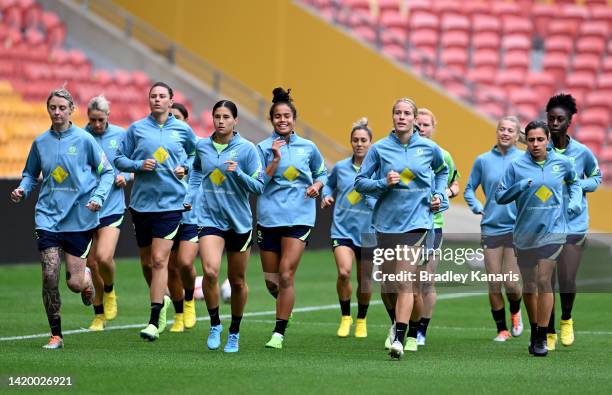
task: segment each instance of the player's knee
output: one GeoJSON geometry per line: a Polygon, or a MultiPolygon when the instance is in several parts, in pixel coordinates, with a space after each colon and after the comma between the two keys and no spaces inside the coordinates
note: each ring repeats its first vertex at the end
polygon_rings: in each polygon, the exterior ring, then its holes
{"type": "Polygon", "coordinates": [[[268,292],[274,296],[278,294],[279,287],[277,283],[270,280],[265,280],[265,282],[268,292]]]}
{"type": "Polygon", "coordinates": [[[279,287],[282,288],[289,288],[293,286],[294,282],[294,277],[293,273],[289,272],[282,272],[281,274],[280,272],[279,287]]]}
{"type": "Polygon", "coordinates": [[[78,276],[71,276],[71,277],[67,279],[67,285],[70,290],[76,293],[82,291],[83,287],[83,282],[82,277],[78,276]]]}
{"type": "Polygon", "coordinates": [[[164,256],[160,254],[152,254],[151,259],[151,269],[154,270],[161,270],[167,267],[167,257],[164,256]]]}
{"type": "Polygon", "coordinates": [[[350,280],[351,274],[349,270],[339,270],[338,275],[338,280],[340,280],[342,282],[349,282],[350,280]]]}
{"type": "Polygon", "coordinates": [[[103,252],[96,254],[95,259],[97,261],[97,265],[100,266],[110,267],[112,265],[113,261],[113,255],[112,255],[108,253],[103,252]]]}
{"type": "Polygon", "coordinates": [[[207,282],[216,283],[218,280],[218,271],[216,268],[212,267],[205,267],[204,270],[204,276],[207,282]]]}
{"type": "Polygon", "coordinates": [[[233,292],[241,291],[245,289],[247,285],[246,286],[246,281],[244,277],[242,275],[241,277],[231,278],[229,280],[231,288],[233,292]]]}
{"type": "Polygon", "coordinates": [[[420,290],[421,294],[425,295],[437,292],[435,290],[435,288],[434,283],[430,282],[422,282],[420,286],[420,290]]]}

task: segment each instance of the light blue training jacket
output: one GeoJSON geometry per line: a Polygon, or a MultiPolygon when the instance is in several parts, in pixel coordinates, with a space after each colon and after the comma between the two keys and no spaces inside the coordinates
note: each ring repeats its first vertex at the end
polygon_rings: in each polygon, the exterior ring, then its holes
{"type": "Polygon", "coordinates": [[[194,155],[196,138],[190,126],[169,114],[167,121],[164,125],[158,125],[156,121],[151,115],[134,123],[128,128],[126,137],[121,144],[114,161],[115,166],[121,171],[133,172],[135,175],[130,198],[130,207],[139,212],[159,212],[183,210],[183,204],[187,188],[186,184],[176,177],[174,172],[177,167],[186,165],[185,157],[194,155]],[[142,171],[141,166],[145,159],[155,159],[157,163],[154,171],[142,171]]]}
{"type": "Polygon", "coordinates": [[[306,197],[306,191],[314,182],[319,181],[325,185],[327,181],[327,172],[322,155],[316,145],[312,141],[299,137],[294,131],[290,134],[288,143],[280,148],[281,158],[276,172],[272,177],[268,176],[265,170],[274,157],[271,147],[274,140],[278,138],[285,138],[274,132],[270,137],[260,142],[257,146],[263,167],[262,172],[265,188],[257,203],[257,224],[266,227],[276,227],[301,225],[313,227],[315,223],[316,215],[316,199],[306,197]]]}
{"type": "Polygon", "coordinates": [[[582,192],[576,174],[570,161],[565,157],[556,153],[549,148],[547,157],[543,164],[536,163],[529,152],[526,152],[509,165],[497,188],[496,201],[500,204],[506,204],[516,201],[517,209],[517,214],[513,237],[515,246],[519,249],[531,249],[551,244],[564,244],[569,229],[565,214],[572,218],[580,214],[582,210],[581,198],[582,192]],[[568,206],[564,205],[563,192],[566,184],[569,189],[570,198],[568,206]]]}
{"type": "Polygon", "coordinates": [[[353,157],[349,157],[336,163],[329,175],[327,183],[323,190],[322,197],[333,196],[335,200],[331,230],[331,239],[349,239],[358,247],[362,247],[362,234],[373,233],[372,224],[372,215],[376,200],[373,196],[363,195],[355,190],[355,179],[359,169],[353,163],[353,157]]]}
{"type": "MultiPolygon", "coordinates": [[[[447,201],[445,193],[448,177],[448,170],[440,147],[431,140],[420,136],[416,128],[406,145],[402,144],[393,131],[385,138],[373,144],[365,158],[355,181],[355,189],[360,193],[379,196],[373,211],[373,225],[376,231],[382,233],[402,233],[417,229],[433,229],[433,213],[430,208],[432,196],[437,195],[443,202],[447,201]],[[387,184],[386,175],[392,170],[400,174],[401,181],[390,188],[387,184]]],[[[449,207],[447,202],[443,207],[449,207]]]]}
{"type": "MultiPolygon", "coordinates": [[[[93,131],[90,125],[86,125],[85,130],[91,134],[104,151],[108,161],[112,164],[115,158],[117,150],[122,141],[125,137],[126,131],[122,128],[113,124],[107,123],[107,127],[103,133],[99,134],[93,131]]],[[[125,195],[124,188],[116,186],[114,182],[113,185],[103,207],[100,211],[100,218],[107,217],[113,215],[123,214],[125,210],[125,195]]],[[[126,172],[121,172],[113,167],[115,177],[121,174],[129,182],[131,178],[131,174],[126,172]]]]}
{"type": "Polygon", "coordinates": [[[495,145],[491,150],[478,156],[475,161],[463,194],[465,200],[474,214],[478,214],[483,213],[480,225],[482,234],[486,236],[495,236],[509,233],[513,231],[516,218],[517,207],[514,202],[507,204],[498,204],[495,199],[495,194],[500,181],[511,162],[524,154],[524,151],[512,146],[504,155],[495,145]],[[475,193],[479,186],[481,187],[485,196],[485,207],[476,197],[475,193]]]}
{"type": "Polygon", "coordinates": [[[79,232],[96,228],[99,224],[99,212],[92,212],[85,206],[91,201],[95,201],[103,208],[114,181],[114,172],[102,149],[89,133],[72,124],[67,130],[59,133],[50,129],[35,139],[31,147],[22,176],[23,178],[19,186],[24,190],[24,197],[28,197],[38,182],[38,177],[42,173],[42,183],[35,210],[35,228],[53,232],[79,232]]]}
{"type": "MultiPolygon", "coordinates": [[[[573,218],[567,217],[570,234],[584,234],[588,232],[589,224],[588,201],[587,203],[586,193],[594,192],[600,184],[602,179],[597,159],[589,148],[568,136],[569,140],[568,146],[564,149],[555,149],[555,152],[563,155],[568,158],[573,165],[578,178],[578,182],[582,190],[582,212],[577,216],[573,218]]],[[[564,201],[567,206],[569,200],[569,188],[564,188],[564,201]]],[[[554,148],[551,141],[550,146],[554,148]]]]}
{"type": "Polygon", "coordinates": [[[213,136],[198,141],[196,148],[196,155],[189,178],[189,191],[185,202],[193,206],[194,197],[200,196],[195,205],[198,225],[206,227],[213,227],[223,230],[233,230],[237,233],[248,233],[252,228],[253,219],[249,199],[249,194],[260,194],[264,191],[263,171],[259,156],[254,144],[241,137],[239,133],[234,132],[234,136],[223,150],[219,153],[213,143],[213,136]],[[234,171],[227,171],[226,161],[233,161],[239,164],[234,171]]]}

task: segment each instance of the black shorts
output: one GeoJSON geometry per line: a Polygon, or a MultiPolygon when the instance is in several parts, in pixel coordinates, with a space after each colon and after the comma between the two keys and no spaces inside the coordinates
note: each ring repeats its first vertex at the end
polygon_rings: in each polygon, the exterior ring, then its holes
{"type": "Polygon", "coordinates": [[[526,267],[533,267],[537,265],[538,261],[543,259],[557,261],[560,254],[563,248],[563,244],[550,244],[539,247],[531,249],[516,249],[516,252],[515,252],[519,266],[526,267]]]}
{"type": "Polygon", "coordinates": [[[354,244],[354,243],[351,239],[335,238],[337,239],[332,239],[332,250],[334,250],[338,247],[343,246],[350,248],[354,253],[357,261],[361,261],[361,247],[358,246],[354,244]]]}
{"type": "Polygon", "coordinates": [[[257,225],[257,242],[260,250],[264,251],[281,252],[281,240],[283,237],[288,238],[296,238],[308,244],[308,240],[311,233],[312,227],[303,225],[276,227],[264,227],[260,225],[257,225]]]}
{"type": "Polygon", "coordinates": [[[430,247],[428,244],[428,248],[435,250],[439,249],[441,247],[443,239],[443,229],[441,228],[435,228],[429,232],[433,232],[433,243],[430,247]]]}
{"type": "Polygon", "coordinates": [[[99,229],[105,227],[111,227],[120,228],[121,224],[123,223],[124,215],[125,214],[115,214],[100,218],[100,223],[96,229],[99,229]]]}
{"type": "Polygon", "coordinates": [[[194,243],[198,243],[199,236],[198,235],[198,226],[194,224],[189,224],[181,223],[173,244],[172,251],[178,250],[181,241],[186,241],[194,243]]]}
{"type": "Polygon", "coordinates": [[[492,235],[488,236],[483,234],[481,237],[481,247],[484,249],[493,249],[501,247],[508,248],[514,248],[513,239],[513,235],[511,231],[510,233],[506,233],[501,235],[492,235]]]}
{"type": "Polygon", "coordinates": [[[94,229],[80,232],[54,232],[38,229],[35,232],[37,239],[38,250],[42,251],[48,248],[57,247],[61,248],[65,253],[85,259],[89,252],[91,246],[94,229]]]}
{"type": "Polygon", "coordinates": [[[210,235],[219,236],[225,240],[225,249],[229,252],[245,252],[253,244],[252,235],[252,230],[242,234],[238,233],[231,229],[229,230],[223,230],[213,227],[202,227],[197,234],[199,238],[210,235]]]}
{"type": "Polygon", "coordinates": [[[583,246],[585,245],[586,241],[586,234],[568,234],[566,238],[566,244],[570,245],[583,246]]]}
{"type": "Polygon", "coordinates": [[[377,233],[378,246],[382,248],[394,248],[399,245],[402,246],[402,245],[418,247],[426,247],[428,229],[415,229],[402,233],[377,233]]]}
{"type": "Polygon", "coordinates": [[[178,232],[182,217],[182,211],[152,212],[138,212],[130,207],[138,248],[150,247],[153,238],[157,238],[169,240],[173,240],[178,232]]]}

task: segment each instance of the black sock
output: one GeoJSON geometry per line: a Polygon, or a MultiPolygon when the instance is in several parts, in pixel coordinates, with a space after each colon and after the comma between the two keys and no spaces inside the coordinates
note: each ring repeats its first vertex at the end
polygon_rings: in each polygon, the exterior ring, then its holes
{"type": "Polygon", "coordinates": [[[190,289],[186,288],[184,290],[184,300],[187,301],[192,301],[194,296],[194,289],[190,289]]]}
{"type": "Polygon", "coordinates": [[[219,316],[219,308],[218,306],[212,309],[208,309],[208,314],[209,312],[211,326],[216,326],[221,324],[219,316]]]}
{"type": "Polygon", "coordinates": [[[500,332],[507,329],[505,313],[505,308],[503,308],[499,310],[491,310],[492,315],[497,327],[497,331],[500,332]]]}
{"type": "Polygon", "coordinates": [[[426,336],[426,334],[430,320],[430,318],[426,318],[422,317],[419,323],[419,329],[423,335],[424,336],[426,336]]]}
{"type": "Polygon", "coordinates": [[[276,321],[275,327],[273,332],[280,333],[278,334],[284,335],[287,325],[288,321],[289,320],[285,320],[277,318],[276,321]]]}
{"type": "Polygon", "coordinates": [[[387,311],[392,324],[395,323],[395,317],[396,319],[395,312],[395,308],[390,308],[392,309],[387,308],[387,311]]]}
{"type": "Polygon", "coordinates": [[[94,313],[97,314],[104,314],[104,305],[102,304],[100,305],[94,305],[94,313]]]}
{"type": "Polygon", "coordinates": [[[183,300],[174,301],[174,299],[172,302],[176,313],[178,314],[182,314],[183,312],[183,300]]]}
{"type": "Polygon", "coordinates": [[[560,296],[561,305],[562,313],[561,319],[563,320],[567,320],[571,319],[571,314],[573,307],[574,302],[576,295],[575,293],[561,293],[560,296]]]}
{"type": "Polygon", "coordinates": [[[408,324],[399,322],[396,322],[395,338],[394,341],[396,340],[403,344],[405,339],[408,324]]]}
{"type": "Polygon", "coordinates": [[[519,312],[520,310],[520,306],[522,298],[519,298],[519,299],[515,301],[508,299],[509,303],[510,312],[511,314],[515,314],[519,312]]]}
{"type": "Polygon", "coordinates": [[[553,305],[553,310],[551,311],[550,320],[548,325],[548,329],[547,333],[552,334],[556,334],[555,325],[555,318],[554,307],[553,305]]]}
{"type": "Polygon", "coordinates": [[[114,284],[110,284],[108,285],[104,285],[104,292],[106,293],[108,293],[112,292],[114,288],[114,284]]]}
{"type": "Polygon", "coordinates": [[[153,325],[158,328],[159,328],[159,316],[164,304],[162,303],[151,303],[151,308],[150,319],[149,324],[153,325]]]}
{"type": "Polygon", "coordinates": [[[232,315],[231,322],[229,329],[229,333],[239,333],[242,316],[238,316],[232,315]]]}
{"type": "Polygon", "coordinates": [[[342,316],[350,316],[350,298],[349,300],[342,301],[344,300],[339,300],[339,303],[341,308],[341,312],[342,316]]]}
{"type": "Polygon", "coordinates": [[[419,326],[420,321],[415,321],[409,320],[408,332],[407,336],[412,338],[416,338],[417,337],[417,333],[419,326]]]}
{"type": "Polygon", "coordinates": [[[546,342],[548,328],[546,327],[539,327],[538,325],[536,332],[537,333],[536,338],[541,342],[546,342]]]}
{"type": "Polygon", "coordinates": [[[534,323],[530,322],[530,330],[531,328],[530,335],[530,344],[533,345],[537,336],[537,323],[534,323]]]}
{"type": "Polygon", "coordinates": [[[61,327],[61,318],[48,318],[48,320],[50,327],[52,336],[59,336],[63,338],[61,327]]]}
{"type": "Polygon", "coordinates": [[[357,318],[360,319],[365,319],[366,317],[369,306],[369,304],[358,304],[358,311],[357,318]]]}

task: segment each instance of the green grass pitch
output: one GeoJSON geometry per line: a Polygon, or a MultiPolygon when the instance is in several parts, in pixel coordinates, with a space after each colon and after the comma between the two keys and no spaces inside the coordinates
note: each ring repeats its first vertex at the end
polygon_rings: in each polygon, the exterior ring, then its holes
{"type": "MultiPolygon", "coordinates": [[[[240,353],[232,355],[206,349],[205,341],[209,328],[203,300],[197,303],[199,321],[195,328],[181,334],[163,333],[158,341],[150,343],[139,338],[138,331],[148,322],[149,306],[148,291],[136,260],[118,260],[116,284],[120,315],[101,333],[66,333],[64,350],[49,351],[41,349],[47,336],[6,340],[14,337],[48,333],[48,327],[41,298],[40,265],[9,265],[0,267],[2,319],[0,326],[0,392],[19,393],[44,391],[101,394],[126,393],[315,393],[319,394],[428,392],[461,393],[515,393],[528,392],[551,393],[611,393],[612,357],[612,293],[578,294],[574,312],[576,343],[570,348],[559,347],[546,358],[534,358],[527,354],[528,330],[520,337],[501,344],[492,342],[495,332],[486,295],[464,295],[439,299],[428,333],[427,345],[397,361],[391,361],[382,347],[390,322],[376,294],[368,315],[368,339],[337,338],[335,334],[340,316],[335,287],[336,271],[331,251],[306,252],[296,275],[296,311],[293,323],[287,331],[283,351],[264,349],[274,324],[274,303],[265,288],[258,255],[251,258],[247,277],[250,293],[241,330],[240,353]],[[72,376],[73,387],[9,389],[8,376],[72,376]],[[125,330],[112,327],[133,325],[125,330]]],[[[71,293],[63,282],[61,286],[63,332],[88,327],[93,315],[93,309],[84,307],[79,296],[71,293]]],[[[229,305],[221,305],[222,315],[230,314],[229,305]]],[[[224,342],[230,320],[224,318],[224,342]]],[[[523,308],[523,317],[528,327],[526,313],[523,308]]]]}

